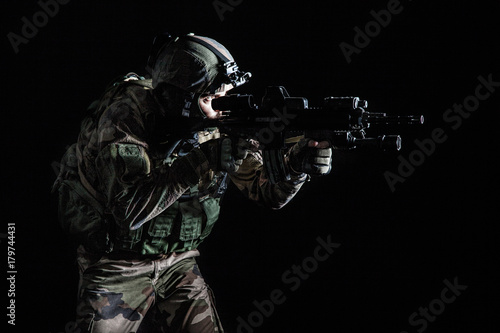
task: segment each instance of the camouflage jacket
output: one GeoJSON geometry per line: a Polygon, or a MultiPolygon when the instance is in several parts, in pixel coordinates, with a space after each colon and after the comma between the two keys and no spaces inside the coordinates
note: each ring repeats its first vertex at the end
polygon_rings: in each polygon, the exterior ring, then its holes
{"type": "MultiPolygon", "coordinates": [[[[158,143],[157,131],[166,131],[177,124],[162,124],[160,105],[152,93],[148,80],[122,83],[104,95],[95,112],[83,121],[77,143],[70,148],[63,159],[63,170],[70,171],[59,177],[60,222],[66,230],[92,251],[128,250],[143,254],[182,252],[196,248],[210,232],[219,215],[219,202],[226,187],[227,174],[210,170],[205,156],[192,140],[182,140],[170,159],[165,159],[165,151],[158,143]]],[[[288,181],[272,185],[266,178],[260,152],[250,152],[237,173],[229,177],[248,198],[274,209],[282,208],[297,192],[305,180],[306,176],[297,176],[288,181]]],[[[201,136],[210,135],[210,131],[194,135],[194,141],[201,136]]]]}

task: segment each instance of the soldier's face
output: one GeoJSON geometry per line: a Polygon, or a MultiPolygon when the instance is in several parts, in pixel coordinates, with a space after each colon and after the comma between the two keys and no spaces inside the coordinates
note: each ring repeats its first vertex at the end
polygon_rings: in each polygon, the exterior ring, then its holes
{"type": "Polygon", "coordinates": [[[217,119],[222,117],[222,111],[218,110],[214,110],[212,107],[212,99],[221,97],[226,95],[228,91],[232,89],[232,85],[228,85],[224,84],[214,94],[210,94],[202,95],[199,100],[200,108],[204,112],[208,119],[217,119]]]}

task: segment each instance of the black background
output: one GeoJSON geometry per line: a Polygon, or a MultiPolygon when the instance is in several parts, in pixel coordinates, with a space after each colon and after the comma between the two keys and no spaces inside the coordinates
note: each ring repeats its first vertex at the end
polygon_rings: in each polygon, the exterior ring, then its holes
{"type": "MultiPolygon", "coordinates": [[[[30,20],[41,9],[35,0],[19,2],[2,1],[2,132],[3,137],[2,180],[3,223],[16,222],[16,331],[65,332],[65,325],[74,319],[77,278],[73,249],[58,226],[55,202],[49,191],[55,178],[53,165],[76,137],[86,106],[101,94],[104,87],[113,77],[132,71],[142,74],[154,33],[164,30],[176,34],[191,32],[215,38],[229,48],[241,68],[253,72],[253,80],[238,90],[261,97],[266,85],[285,85],[291,95],[308,97],[313,105],[326,96],[356,95],[369,100],[371,110],[399,114],[425,114],[426,125],[398,131],[403,137],[403,149],[397,153],[362,151],[335,154],[333,174],[310,181],[289,205],[279,211],[269,211],[243,199],[234,187],[227,192],[220,219],[210,238],[201,245],[200,269],[216,294],[218,309],[227,331],[236,332],[238,316],[246,319],[256,308],[253,302],[268,300],[273,289],[282,289],[286,298],[254,331],[259,332],[415,332],[424,326],[410,326],[408,317],[440,296],[446,278],[468,288],[423,330],[427,332],[494,332],[498,330],[498,254],[496,244],[498,236],[498,153],[496,125],[500,87],[455,131],[441,118],[446,110],[475,92],[479,75],[499,81],[498,2],[452,1],[437,5],[435,1],[401,1],[403,8],[348,64],[338,45],[342,42],[353,44],[355,26],[363,29],[373,18],[369,11],[386,9],[388,1],[307,1],[301,2],[233,1],[233,10],[225,12],[222,22],[211,1],[70,1],[15,53],[6,35],[10,32],[21,34],[23,15],[30,20]],[[443,128],[448,138],[392,193],[383,175],[387,170],[397,173],[400,155],[406,158],[417,149],[413,139],[426,140],[435,128],[443,128]],[[281,275],[313,254],[317,237],[328,238],[342,245],[292,292],[281,275]]],[[[7,271],[6,241],[2,238],[3,272],[7,271]]],[[[7,300],[0,306],[6,311],[7,300]]]]}

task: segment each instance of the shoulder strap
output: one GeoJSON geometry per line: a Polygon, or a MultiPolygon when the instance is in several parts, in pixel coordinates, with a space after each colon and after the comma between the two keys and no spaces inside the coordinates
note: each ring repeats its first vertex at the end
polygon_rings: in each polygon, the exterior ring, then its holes
{"type": "Polygon", "coordinates": [[[144,77],[132,72],[130,72],[123,76],[120,76],[114,79],[107,85],[103,94],[100,98],[92,102],[86,110],[90,113],[99,113],[99,111],[102,111],[102,105],[103,100],[113,100],[116,95],[124,88],[130,85],[135,85],[143,87],[146,89],[153,89],[152,83],[152,79],[147,79],[144,77]]]}

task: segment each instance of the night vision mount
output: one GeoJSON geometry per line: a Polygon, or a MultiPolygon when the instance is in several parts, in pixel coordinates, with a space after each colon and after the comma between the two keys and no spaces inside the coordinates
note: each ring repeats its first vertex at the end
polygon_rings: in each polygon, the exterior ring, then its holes
{"type": "Polygon", "coordinates": [[[225,72],[224,76],[226,79],[225,84],[231,84],[235,88],[247,83],[252,76],[251,72],[241,72],[237,65],[235,61],[230,61],[223,64],[222,67],[225,72]]]}

